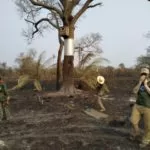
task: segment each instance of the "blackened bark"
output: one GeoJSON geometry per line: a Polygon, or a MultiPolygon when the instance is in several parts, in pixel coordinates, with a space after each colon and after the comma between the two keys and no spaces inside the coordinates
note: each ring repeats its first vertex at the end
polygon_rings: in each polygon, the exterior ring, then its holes
{"type": "Polygon", "coordinates": [[[74,56],[64,56],[63,69],[63,90],[66,94],[70,95],[74,94],[74,84],[73,75],[73,71],[74,65],[73,64],[74,56]]]}

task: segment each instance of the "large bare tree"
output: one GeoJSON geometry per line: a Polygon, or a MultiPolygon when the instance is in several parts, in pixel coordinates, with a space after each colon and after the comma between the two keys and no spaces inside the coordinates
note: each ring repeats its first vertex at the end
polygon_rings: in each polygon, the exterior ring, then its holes
{"type": "Polygon", "coordinates": [[[84,12],[89,9],[94,7],[99,6],[102,4],[99,0],[16,0],[16,3],[20,11],[26,17],[26,21],[31,24],[33,28],[31,28],[31,36],[33,37],[35,33],[43,33],[43,29],[51,27],[57,29],[59,37],[64,39],[64,51],[63,72],[63,89],[65,93],[72,94],[74,93],[73,75],[73,71],[74,47],[74,37],[75,25],[84,12]]]}

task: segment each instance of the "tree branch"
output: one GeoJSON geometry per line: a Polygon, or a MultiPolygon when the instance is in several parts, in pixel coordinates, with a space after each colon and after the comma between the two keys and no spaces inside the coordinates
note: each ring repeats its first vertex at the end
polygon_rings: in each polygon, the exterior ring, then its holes
{"type": "Polygon", "coordinates": [[[53,10],[54,11],[58,14],[59,14],[59,15],[62,19],[63,15],[62,12],[57,8],[51,5],[49,5],[43,2],[36,0],[29,0],[32,4],[36,6],[40,6],[51,11],[53,10]]]}
{"type": "Polygon", "coordinates": [[[81,15],[89,8],[95,7],[102,4],[103,3],[98,3],[93,5],[89,5],[94,1],[92,0],[87,0],[84,4],[83,6],[77,13],[74,17],[73,22],[73,24],[75,24],[81,15]]]}
{"type": "Polygon", "coordinates": [[[41,10],[43,7],[39,7],[39,8],[34,9],[36,10],[32,9],[28,12],[27,13],[29,14],[33,12],[37,12],[41,10]]]}
{"type": "Polygon", "coordinates": [[[92,8],[97,6],[101,6],[103,4],[101,3],[96,3],[98,4],[90,5],[86,8],[92,8]]]}
{"type": "Polygon", "coordinates": [[[39,30],[38,26],[40,23],[45,21],[51,24],[53,27],[58,29],[57,25],[56,25],[47,18],[43,18],[38,21],[36,22],[31,21],[27,19],[24,20],[30,23],[33,24],[34,28],[35,26],[35,30],[32,34],[32,39],[34,37],[34,33],[35,34],[40,31],[39,30]]]}
{"type": "Polygon", "coordinates": [[[36,13],[42,9],[44,8],[42,7],[38,7],[40,8],[32,9],[30,11],[26,12],[27,14],[27,18],[31,15],[33,19],[34,15],[34,11],[36,13]]]}

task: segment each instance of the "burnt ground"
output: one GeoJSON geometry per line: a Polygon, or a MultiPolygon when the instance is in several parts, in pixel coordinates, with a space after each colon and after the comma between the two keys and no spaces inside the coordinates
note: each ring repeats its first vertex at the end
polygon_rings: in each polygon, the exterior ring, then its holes
{"type": "MultiPolygon", "coordinates": [[[[0,122],[0,140],[3,140],[7,146],[2,149],[17,150],[140,150],[139,146],[139,142],[135,141],[131,141],[128,139],[130,131],[131,126],[128,120],[130,113],[131,108],[129,106],[130,104],[128,100],[130,96],[130,91],[127,87],[123,88],[117,87],[119,86],[114,86],[109,95],[110,96],[103,101],[107,109],[106,113],[109,115],[109,119],[102,119],[98,120],[85,114],[83,110],[88,107],[100,110],[96,102],[96,97],[90,92],[83,92],[73,97],[68,97],[60,95],[54,92],[48,96],[44,96],[40,102],[37,97],[37,93],[30,89],[26,89],[12,92],[11,95],[12,97],[10,106],[11,114],[11,120],[0,122]]],[[[146,150],[150,149],[150,146],[144,149],[146,150]]]]}

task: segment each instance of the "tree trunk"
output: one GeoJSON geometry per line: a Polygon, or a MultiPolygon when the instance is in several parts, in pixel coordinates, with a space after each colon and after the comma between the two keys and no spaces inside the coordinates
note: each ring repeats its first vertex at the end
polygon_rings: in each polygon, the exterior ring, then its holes
{"type": "Polygon", "coordinates": [[[73,95],[75,91],[73,76],[74,62],[73,64],[74,58],[74,29],[71,25],[69,28],[69,36],[65,38],[64,39],[64,54],[63,69],[63,85],[62,89],[65,93],[65,94],[69,95],[73,95]]]}
{"type": "Polygon", "coordinates": [[[65,55],[64,57],[63,70],[63,91],[68,95],[73,95],[74,93],[74,88],[73,73],[73,67],[74,69],[73,62],[74,56],[69,56],[65,55]]]}
{"type": "Polygon", "coordinates": [[[62,67],[61,60],[62,53],[63,47],[63,42],[61,42],[59,47],[57,61],[57,70],[56,83],[56,90],[59,90],[60,89],[60,85],[62,73],[61,68],[62,68],[61,65],[62,67]]]}

